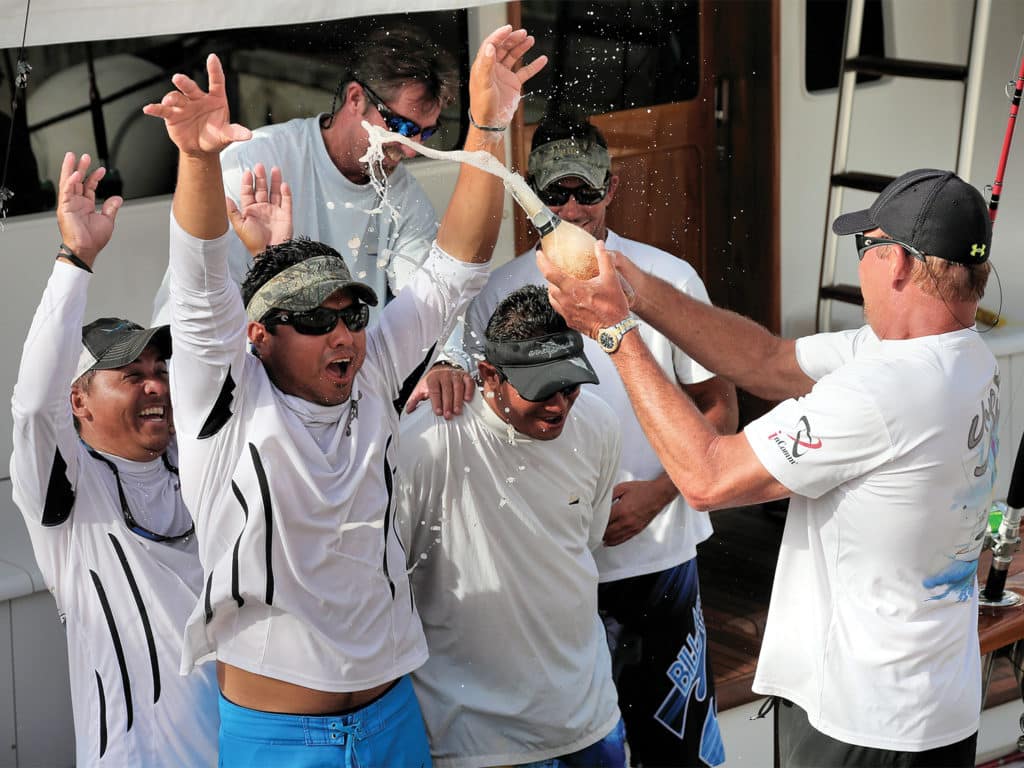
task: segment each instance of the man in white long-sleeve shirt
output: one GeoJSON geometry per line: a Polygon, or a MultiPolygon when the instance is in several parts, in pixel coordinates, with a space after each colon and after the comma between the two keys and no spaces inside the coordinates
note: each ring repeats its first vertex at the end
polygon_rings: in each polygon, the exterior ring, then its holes
{"type": "MultiPolygon", "coordinates": [[[[175,90],[144,111],[163,120],[181,155],[173,209],[170,274],[172,331],[177,351],[172,379],[185,497],[193,503],[207,588],[188,625],[183,667],[216,658],[222,696],[221,765],[430,765],[423,721],[407,675],[426,660],[426,647],[405,571],[405,553],[393,525],[394,441],[398,424],[392,401],[402,382],[484,281],[497,234],[503,190],[498,180],[478,170],[464,167],[429,259],[368,332],[368,306],[378,301],[374,289],[352,278],[339,254],[312,241],[290,241],[263,253],[244,284],[245,306],[227,269],[228,226],[218,154],[231,141],[248,139],[249,130],[229,122],[220,60],[209,57],[210,92],[205,93],[189,77],[174,75],[175,90]]],[[[485,39],[471,73],[471,109],[479,127],[471,127],[466,146],[503,157],[502,127],[511,119],[523,83],[544,65],[543,57],[513,73],[512,68],[533,44],[524,31],[503,27],[485,39]]]]}
{"type": "Polygon", "coordinates": [[[215,677],[209,668],[178,676],[184,626],[202,589],[202,575],[192,523],[179,491],[166,365],[171,343],[167,326],[146,329],[120,318],[102,318],[82,327],[88,287],[97,254],[108,243],[121,198],[109,198],[97,212],[94,195],[104,169],[88,174],[89,157],[66,154],[59,183],[58,220],[63,243],[26,341],[12,403],[15,428],[11,471],[14,496],[28,527],[38,563],[67,629],[77,766],[211,766],[216,764],[217,694],[215,677]]]}

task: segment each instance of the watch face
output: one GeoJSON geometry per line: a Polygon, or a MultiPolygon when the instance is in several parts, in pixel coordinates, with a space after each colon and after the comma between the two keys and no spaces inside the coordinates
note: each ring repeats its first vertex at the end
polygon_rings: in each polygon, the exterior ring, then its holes
{"type": "Polygon", "coordinates": [[[598,341],[602,348],[609,350],[615,349],[616,345],[616,340],[613,334],[606,331],[601,331],[598,337],[598,341]]]}

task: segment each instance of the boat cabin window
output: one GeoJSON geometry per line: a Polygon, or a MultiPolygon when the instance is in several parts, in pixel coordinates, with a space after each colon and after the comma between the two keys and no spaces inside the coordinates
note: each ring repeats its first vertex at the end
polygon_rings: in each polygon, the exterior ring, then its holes
{"type": "Polygon", "coordinates": [[[205,56],[212,51],[221,56],[227,75],[233,120],[252,128],[329,111],[347,54],[360,39],[375,29],[401,23],[418,26],[456,58],[463,84],[456,101],[442,114],[442,129],[427,143],[443,150],[457,147],[465,133],[469,55],[466,11],[461,10],[357,18],[309,24],[212,31],[200,33],[26,47],[24,59],[31,68],[26,89],[18,91],[19,107],[12,117],[10,107],[19,65],[18,49],[0,50],[0,141],[5,149],[11,136],[9,168],[3,175],[4,151],[0,148],[0,178],[13,195],[5,201],[7,217],[53,209],[61,161],[65,151],[87,152],[109,169],[100,196],[122,194],[127,200],[172,193],[177,157],[160,121],[144,116],[140,107],[163,96],[174,72],[183,72],[205,83],[205,56]]]}

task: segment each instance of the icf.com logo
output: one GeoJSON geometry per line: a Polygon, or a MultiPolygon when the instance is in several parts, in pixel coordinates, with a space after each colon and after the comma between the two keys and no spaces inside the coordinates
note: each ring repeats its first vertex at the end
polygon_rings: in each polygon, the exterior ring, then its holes
{"type": "Polygon", "coordinates": [[[821,439],[813,435],[808,417],[802,416],[797,423],[795,430],[791,433],[780,431],[771,434],[767,437],[774,442],[790,464],[796,464],[801,457],[810,451],[820,449],[823,445],[821,439]]]}

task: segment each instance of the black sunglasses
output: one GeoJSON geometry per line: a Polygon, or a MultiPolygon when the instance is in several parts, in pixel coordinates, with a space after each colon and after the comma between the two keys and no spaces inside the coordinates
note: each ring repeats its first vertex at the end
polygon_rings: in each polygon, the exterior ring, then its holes
{"type": "Polygon", "coordinates": [[[582,186],[572,188],[557,184],[551,184],[544,189],[535,188],[536,193],[543,203],[548,206],[561,206],[567,204],[570,197],[574,197],[578,204],[586,206],[594,205],[602,201],[608,193],[609,187],[607,183],[600,187],[582,186]]]}
{"type": "MultiPolygon", "coordinates": [[[[520,391],[516,389],[517,392],[522,399],[531,402],[544,402],[550,399],[559,393],[568,399],[572,397],[579,389],[581,385],[578,382],[553,391],[545,396],[534,399],[527,397],[520,391]]],[[[499,382],[505,382],[510,380],[502,369],[495,365],[499,375],[499,382]]]]}
{"type": "Polygon", "coordinates": [[[388,130],[407,138],[413,138],[419,135],[422,141],[428,141],[437,131],[441,126],[440,118],[433,126],[422,127],[416,122],[393,111],[384,102],[373,90],[359,80],[355,80],[361,87],[368,98],[376,108],[384,120],[388,130]]]}
{"type": "Polygon", "coordinates": [[[337,310],[324,307],[317,307],[311,310],[300,312],[278,310],[263,321],[263,325],[269,329],[279,325],[289,325],[298,333],[305,335],[324,335],[333,331],[340,319],[351,332],[357,332],[366,328],[369,321],[369,306],[361,302],[355,302],[348,306],[337,310]]]}
{"type": "MultiPolygon", "coordinates": [[[[114,463],[91,448],[88,448],[89,455],[107,465],[113,474],[116,482],[121,509],[125,524],[132,533],[154,542],[161,543],[175,542],[187,539],[194,533],[194,523],[183,533],[174,535],[158,534],[138,524],[130,510],[119,475],[119,471],[114,463]]],[[[161,457],[165,467],[171,474],[178,476],[178,468],[170,463],[165,453],[161,457]]]]}
{"type": "Polygon", "coordinates": [[[922,261],[925,261],[923,253],[913,246],[901,241],[893,239],[870,237],[865,236],[862,232],[854,235],[859,260],[863,260],[865,253],[869,250],[873,248],[885,245],[897,245],[903,248],[909,255],[922,261]]]}

